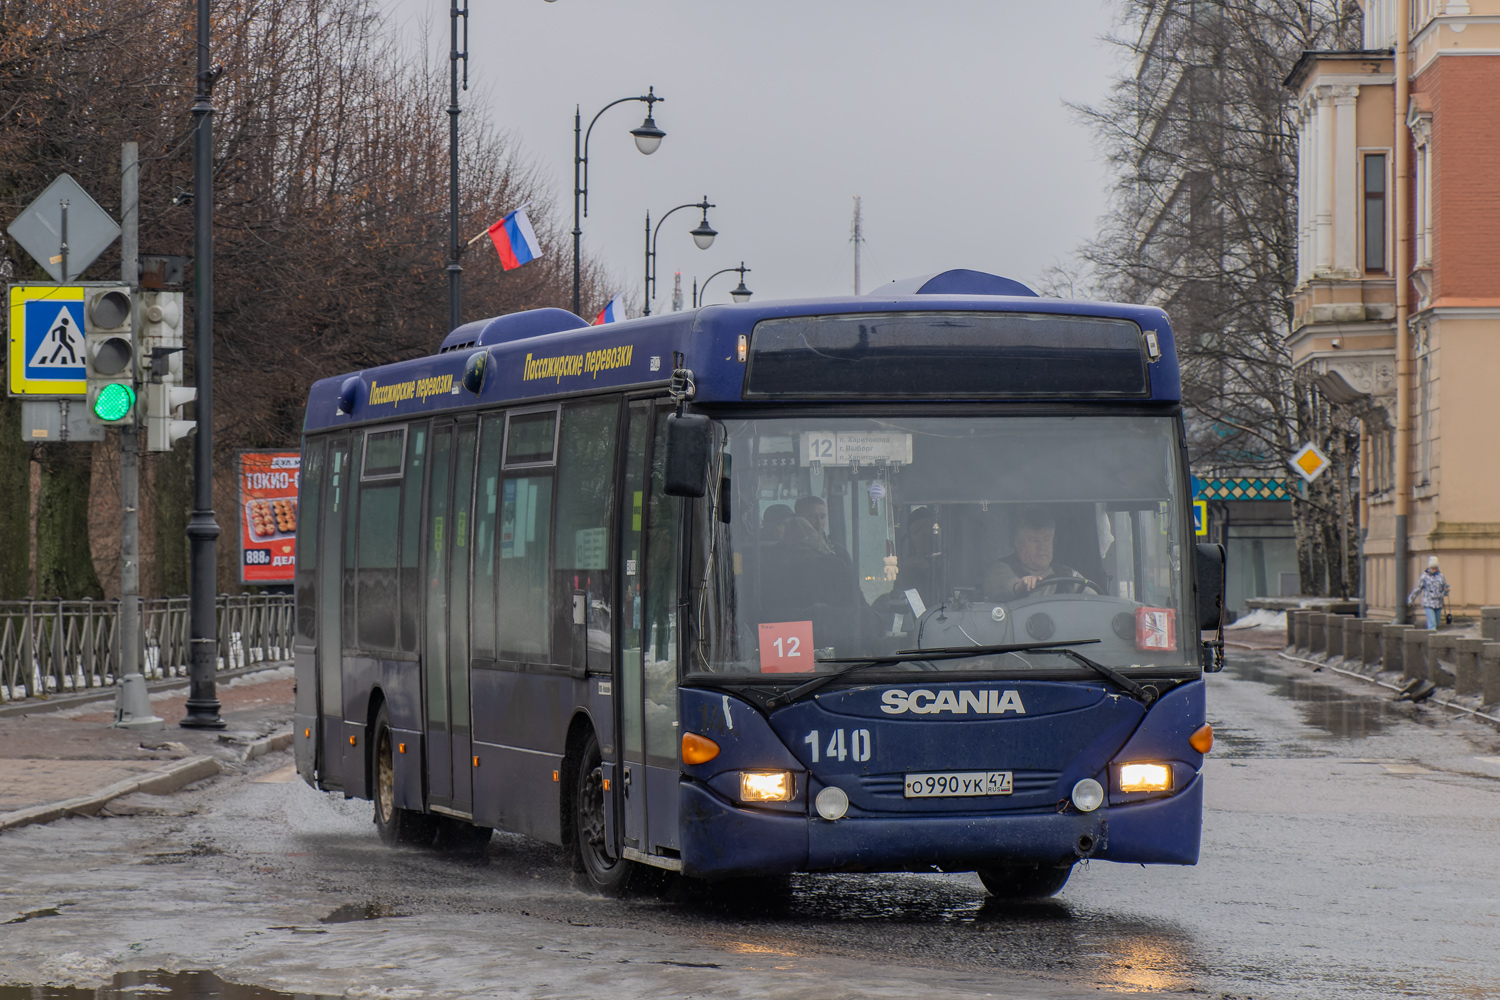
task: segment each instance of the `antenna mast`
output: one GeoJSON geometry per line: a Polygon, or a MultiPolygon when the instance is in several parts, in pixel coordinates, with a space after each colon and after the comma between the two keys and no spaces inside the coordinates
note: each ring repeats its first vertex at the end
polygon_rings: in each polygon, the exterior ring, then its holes
{"type": "Polygon", "coordinates": [[[860,248],[864,240],[862,233],[861,204],[861,196],[854,196],[854,206],[851,241],[853,245],[853,294],[857,296],[861,294],[860,289],[860,248]]]}

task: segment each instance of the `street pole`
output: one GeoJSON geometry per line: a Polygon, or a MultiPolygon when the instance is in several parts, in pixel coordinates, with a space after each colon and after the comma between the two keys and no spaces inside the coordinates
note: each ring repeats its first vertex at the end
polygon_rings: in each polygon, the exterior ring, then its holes
{"type": "Polygon", "coordinates": [[[1410,285],[1409,182],[1411,137],[1407,120],[1409,109],[1409,72],[1410,0],[1398,0],[1395,7],[1396,42],[1394,48],[1394,237],[1396,405],[1396,421],[1394,447],[1394,537],[1393,541],[1394,623],[1405,624],[1409,621],[1407,602],[1410,579],[1408,531],[1412,494],[1411,444],[1412,436],[1410,310],[1410,285]]]}
{"type": "Polygon", "coordinates": [[[447,110],[450,120],[450,249],[448,265],[450,310],[449,331],[460,326],[461,302],[461,281],[459,217],[459,62],[464,61],[464,90],[467,86],[467,4],[460,10],[458,0],[451,0],[450,12],[451,32],[450,65],[450,105],[447,110]],[[464,50],[459,47],[459,17],[464,18],[464,50]]]}
{"type": "Polygon", "coordinates": [[[185,717],[179,723],[183,728],[224,729],[216,694],[217,646],[216,585],[216,540],[220,533],[213,509],[212,394],[213,307],[212,290],[212,119],[211,88],[216,75],[210,64],[210,0],[197,0],[197,87],[192,112],[194,123],[194,177],[193,200],[195,226],[194,295],[194,336],[197,428],[194,445],[194,506],[186,532],[190,542],[190,685],[185,717]]]}
{"type": "MultiPolygon", "coordinates": [[[[114,727],[157,730],[164,728],[163,720],[153,715],[140,662],[142,646],[139,588],[139,483],[137,410],[121,428],[121,590],[119,602],[119,639],[120,659],[114,727]]],[[[133,341],[139,343],[138,275],[139,179],[138,146],[137,142],[125,142],[122,147],[121,170],[122,183],[121,282],[131,288],[133,341]]]]}
{"type": "Polygon", "coordinates": [[[580,312],[581,225],[580,214],[580,197],[583,193],[580,177],[580,169],[583,162],[581,151],[581,119],[580,106],[575,105],[575,141],[573,202],[574,216],[572,235],[573,268],[572,295],[572,312],[577,316],[580,312]]]}

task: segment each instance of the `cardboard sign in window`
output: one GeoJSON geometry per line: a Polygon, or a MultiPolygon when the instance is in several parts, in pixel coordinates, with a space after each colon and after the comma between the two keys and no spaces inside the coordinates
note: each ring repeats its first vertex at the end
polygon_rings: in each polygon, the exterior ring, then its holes
{"type": "Polygon", "coordinates": [[[770,673],[793,672],[810,672],[814,670],[814,642],[812,622],[808,621],[764,623],[759,625],[760,672],[770,673]]]}

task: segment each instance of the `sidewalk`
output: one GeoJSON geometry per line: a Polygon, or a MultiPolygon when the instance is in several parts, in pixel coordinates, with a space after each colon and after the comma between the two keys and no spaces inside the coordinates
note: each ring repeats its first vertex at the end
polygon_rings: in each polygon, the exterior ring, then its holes
{"type": "Polygon", "coordinates": [[[293,680],[290,665],[271,665],[218,684],[217,693],[226,730],[187,730],[176,725],[185,715],[186,690],[181,688],[153,693],[151,708],[167,725],[158,731],[111,729],[114,713],[114,689],[102,693],[103,699],[58,710],[39,702],[35,712],[0,716],[0,830],[75,814],[95,815],[114,799],[139,793],[161,796],[224,771],[239,770],[249,759],[290,746],[293,680]]]}

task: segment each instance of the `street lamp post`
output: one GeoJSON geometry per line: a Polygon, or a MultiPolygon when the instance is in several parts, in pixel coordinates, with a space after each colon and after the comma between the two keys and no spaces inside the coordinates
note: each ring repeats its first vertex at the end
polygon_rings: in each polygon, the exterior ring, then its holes
{"type": "Polygon", "coordinates": [[[744,274],[752,270],[746,267],[743,262],[737,267],[725,268],[715,272],[702,282],[701,288],[695,284],[694,299],[694,307],[705,304],[707,287],[711,280],[721,274],[733,272],[738,272],[740,276],[740,283],[729,293],[734,303],[743,303],[748,301],[753,293],[746,286],[744,280],[744,274]]]}
{"type": "Polygon", "coordinates": [[[717,206],[707,201],[706,195],[701,202],[684,204],[675,207],[664,214],[653,229],[648,211],[645,222],[645,299],[643,315],[650,316],[651,309],[652,293],[656,285],[655,266],[656,252],[655,248],[656,238],[662,225],[671,214],[685,208],[700,208],[703,213],[700,224],[690,231],[696,246],[702,250],[709,249],[718,233],[709,224],[707,217],[707,209],[717,206]]]}
{"type": "Polygon", "coordinates": [[[213,511],[212,390],[213,349],[212,240],[213,207],[212,118],[211,88],[220,71],[210,65],[210,0],[197,0],[197,88],[192,109],[194,128],[194,169],[193,202],[195,233],[194,282],[195,286],[194,335],[197,428],[193,453],[193,508],[186,531],[190,546],[190,621],[189,688],[182,728],[225,729],[216,692],[217,649],[216,590],[216,540],[221,532],[213,511]]]}
{"type": "Polygon", "coordinates": [[[572,311],[576,314],[580,313],[581,217],[587,217],[588,157],[588,143],[594,125],[605,111],[616,105],[633,101],[647,103],[648,111],[645,119],[639,127],[631,130],[637,148],[643,155],[650,155],[656,151],[665,135],[654,123],[654,103],[665,100],[654,95],[654,87],[649,87],[647,95],[622,98],[609,103],[594,116],[586,132],[582,129],[580,109],[575,105],[574,207],[574,224],[572,232],[573,274],[572,311]],[[580,198],[583,206],[580,217],[580,198]]]}

